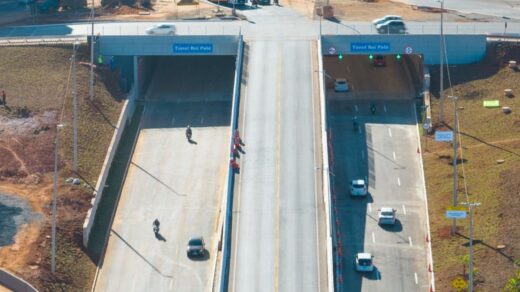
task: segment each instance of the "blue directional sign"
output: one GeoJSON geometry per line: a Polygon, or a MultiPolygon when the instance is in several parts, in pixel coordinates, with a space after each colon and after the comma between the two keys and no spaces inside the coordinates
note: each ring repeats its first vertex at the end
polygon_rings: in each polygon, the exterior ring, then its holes
{"type": "Polygon", "coordinates": [[[383,52],[390,51],[390,43],[386,42],[367,42],[359,43],[355,42],[357,43],[351,43],[351,52],[383,52]]]}
{"type": "Polygon", "coordinates": [[[466,211],[456,210],[446,210],[446,218],[451,219],[462,219],[466,218],[467,213],[466,211]]]}
{"type": "Polygon", "coordinates": [[[183,43],[185,44],[174,43],[173,46],[173,51],[174,53],[185,54],[205,54],[212,53],[213,51],[213,44],[209,43],[195,43],[189,44],[183,43]]]}
{"type": "Polygon", "coordinates": [[[449,142],[453,141],[453,132],[451,131],[436,131],[435,134],[435,141],[440,142],[449,142]]]}

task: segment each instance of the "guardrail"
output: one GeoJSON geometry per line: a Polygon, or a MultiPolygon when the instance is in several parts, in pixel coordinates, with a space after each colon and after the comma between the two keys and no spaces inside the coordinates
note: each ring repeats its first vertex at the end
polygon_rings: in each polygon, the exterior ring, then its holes
{"type": "MultiPolygon", "coordinates": [[[[235,175],[235,171],[231,165],[231,160],[234,158],[230,152],[230,163],[228,167],[227,181],[225,203],[225,211],[224,209],[225,218],[223,226],[222,259],[220,278],[220,292],[228,292],[229,279],[231,244],[232,220],[234,191],[235,175]]],[[[240,34],[238,40],[237,59],[236,63],[234,87],[233,96],[230,143],[231,148],[234,142],[234,134],[238,127],[238,119],[242,70],[244,42],[242,34],[240,34]]]]}
{"type": "Polygon", "coordinates": [[[0,38],[0,46],[24,46],[43,45],[66,44],[73,44],[77,42],[86,44],[87,40],[86,36],[76,36],[40,36],[20,37],[16,37],[0,38]]]}
{"type": "Polygon", "coordinates": [[[335,285],[335,279],[338,279],[338,275],[334,275],[334,271],[338,272],[338,269],[334,269],[334,263],[339,261],[333,259],[334,254],[333,252],[337,242],[331,222],[333,222],[332,207],[330,203],[331,195],[330,182],[329,159],[327,125],[326,112],[324,72],[322,54],[323,56],[322,49],[321,38],[318,38],[318,63],[319,81],[320,103],[321,126],[320,130],[322,147],[322,159],[323,163],[322,167],[323,193],[326,217],[327,241],[327,264],[328,286],[328,292],[339,291],[334,289],[335,285]]]}

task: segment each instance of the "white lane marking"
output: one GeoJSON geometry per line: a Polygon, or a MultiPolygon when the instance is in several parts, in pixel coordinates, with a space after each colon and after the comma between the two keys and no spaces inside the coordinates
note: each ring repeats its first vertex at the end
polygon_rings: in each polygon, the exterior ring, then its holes
{"type": "Polygon", "coordinates": [[[358,112],[358,107],[359,106],[355,105],[355,111],[358,112]]]}
{"type": "Polygon", "coordinates": [[[390,137],[392,137],[392,133],[390,128],[388,128],[388,133],[390,137]]]}
{"type": "Polygon", "coordinates": [[[397,179],[398,186],[402,185],[401,184],[399,176],[397,179]]]}
{"type": "Polygon", "coordinates": [[[365,157],[365,154],[363,150],[361,152],[362,159],[366,158],[365,157]]]}
{"type": "Polygon", "coordinates": [[[394,151],[393,154],[393,159],[396,160],[396,155],[394,151]]]}
{"type": "Polygon", "coordinates": [[[406,209],[404,204],[402,205],[403,213],[405,216],[406,214],[406,209]]]}
{"type": "Polygon", "coordinates": [[[367,205],[369,213],[373,212],[372,211],[371,203],[368,203],[367,205]]]}
{"type": "Polygon", "coordinates": [[[173,280],[172,278],[169,282],[169,291],[172,291],[173,284],[173,280]]]}
{"type": "Polygon", "coordinates": [[[415,283],[418,284],[418,277],[416,271],[414,274],[415,279],[415,283]]]}
{"type": "Polygon", "coordinates": [[[375,234],[376,233],[372,232],[372,240],[374,244],[375,242],[375,234]]]}
{"type": "Polygon", "coordinates": [[[385,104],[384,108],[384,112],[387,112],[387,109],[385,104]]]}
{"type": "Polygon", "coordinates": [[[409,244],[411,248],[413,245],[411,237],[409,235],[409,244]]]}

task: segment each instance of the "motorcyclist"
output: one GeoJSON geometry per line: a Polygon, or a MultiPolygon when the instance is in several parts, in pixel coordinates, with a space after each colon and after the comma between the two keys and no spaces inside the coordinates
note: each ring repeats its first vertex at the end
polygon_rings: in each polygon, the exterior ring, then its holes
{"type": "Polygon", "coordinates": [[[154,233],[158,233],[160,225],[160,223],[158,219],[156,218],[153,222],[153,227],[154,233]]]}
{"type": "Polygon", "coordinates": [[[186,129],[186,138],[189,140],[191,140],[192,135],[192,131],[190,125],[188,125],[186,129]]]}
{"type": "Polygon", "coordinates": [[[371,104],[371,110],[372,114],[375,114],[376,110],[376,108],[375,104],[371,104]]]}

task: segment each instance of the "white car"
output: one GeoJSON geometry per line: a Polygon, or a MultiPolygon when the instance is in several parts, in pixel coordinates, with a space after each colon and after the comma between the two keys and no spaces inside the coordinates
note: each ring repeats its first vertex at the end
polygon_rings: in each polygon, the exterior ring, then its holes
{"type": "Polygon", "coordinates": [[[372,272],[374,269],[373,260],[373,256],[369,253],[358,253],[355,258],[355,267],[356,271],[361,272],[372,272]]]}
{"type": "Polygon", "coordinates": [[[361,179],[353,179],[351,183],[351,189],[350,189],[352,197],[353,196],[366,196],[367,194],[367,186],[365,180],[361,179]]]}
{"type": "Polygon", "coordinates": [[[336,92],[348,92],[349,90],[349,85],[347,80],[343,78],[337,78],[335,81],[334,87],[336,92]]]}
{"type": "Polygon", "coordinates": [[[159,25],[155,25],[147,29],[146,28],[146,33],[150,35],[174,35],[176,30],[175,31],[175,26],[171,24],[161,24],[159,25]]]}
{"type": "Polygon", "coordinates": [[[394,225],[396,221],[396,209],[395,209],[388,207],[384,207],[380,209],[378,209],[378,224],[383,225],[394,225]]]}
{"type": "Polygon", "coordinates": [[[373,25],[376,26],[379,24],[383,23],[390,20],[402,20],[402,17],[398,15],[387,15],[383,17],[373,20],[373,25]]]}
{"type": "Polygon", "coordinates": [[[403,21],[401,20],[390,20],[385,22],[377,24],[376,27],[377,31],[380,33],[402,34],[406,33],[406,27],[403,21]]]}

